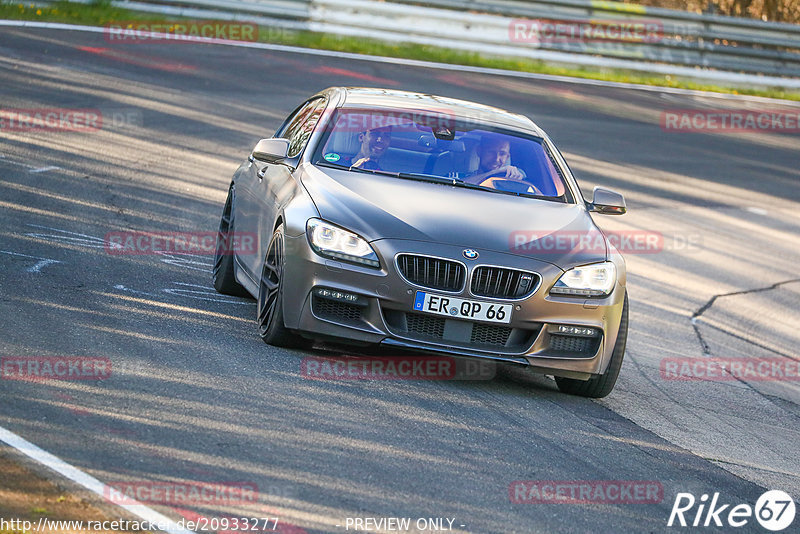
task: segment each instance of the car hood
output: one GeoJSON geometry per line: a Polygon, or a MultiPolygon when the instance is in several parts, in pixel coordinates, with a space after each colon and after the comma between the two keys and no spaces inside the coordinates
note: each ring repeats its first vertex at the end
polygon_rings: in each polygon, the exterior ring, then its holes
{"type": "Polygon", "coordinates": [[[371,242],[383,239],[402,239],[451,244],[478,250],[488,250],[530,257],[553,264],[565,269],[577,265],[606,260],[607,243],[587,212],[582,206],[475,190],[400,178],[305,165],[299,170],[302,183],[312,198],[322,218],[356,233],[371,242]]]}

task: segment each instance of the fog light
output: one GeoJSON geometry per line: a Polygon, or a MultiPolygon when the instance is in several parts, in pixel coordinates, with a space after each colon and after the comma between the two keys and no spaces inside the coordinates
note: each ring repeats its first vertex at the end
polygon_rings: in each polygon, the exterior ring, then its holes
{"type": "Polygon", "coordinates": [[[315,288],[314,292],[317,296],[328,299],[351,303],[357,303],[361,299],[358,295],[341,291],[324,288],[315,288]]]}
{"type": "Polygon", "coordinates": [[[595,337],[598,333],[598,329],[590,327],[584,327],[568,325],[557,325],[555,329],[550,332],[559,334],[581,336],[591,337],[595,337]]]}

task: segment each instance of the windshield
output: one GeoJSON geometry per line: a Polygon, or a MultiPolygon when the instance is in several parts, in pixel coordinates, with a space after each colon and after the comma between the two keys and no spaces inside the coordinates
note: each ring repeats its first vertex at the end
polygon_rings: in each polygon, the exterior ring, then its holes
{"type": "Polygon", "coordinates": [[[338,109],[330,121],[312,158],[314,164],[344,168],[383,175],[389,174],[401,178],[435,181],[467,186],[476,189],[571,202],[564,180],[543,139],[444,114],[403,110],[381,110],[338,109]]]}

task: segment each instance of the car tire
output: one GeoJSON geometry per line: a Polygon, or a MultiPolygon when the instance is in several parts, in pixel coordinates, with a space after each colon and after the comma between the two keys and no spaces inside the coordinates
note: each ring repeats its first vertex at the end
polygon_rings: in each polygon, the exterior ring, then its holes
{"type": "Polygon", "coordinates": [[[625,294],[621,320],[616,341],[609,365],[604,373],[585,381],[575,379],[555,377],[558,388],[561,392],[591,398],[601,398],[607,396],[613,389],[617,380],[623,362],[626,345],[628,326],[628,297],[626,292],[625,294]]]}
{"type": "Polygon", "coordinates": [[[275,230],[269,244],[262,269],[259,285],[257,308],[257,318],[259,334],[264,342],[271,345],[289,348],[299,348],[308,346],[310,342],[286,328],[284,323],[283,308],[283,284],[285,260],[284,228],[281,223],[275,230]]]}
{"type": "Polygon", "coordinates": [[[230,243],[233,232],[232,204],[233,200],[233,186],[230,186],[226,202],[220,222],[216,245],[212,275],[213,284],[217,292],[228,295],[244,297],[252,297],[243,286],[236,281],[234,270],[234,257],[230,243]]]}

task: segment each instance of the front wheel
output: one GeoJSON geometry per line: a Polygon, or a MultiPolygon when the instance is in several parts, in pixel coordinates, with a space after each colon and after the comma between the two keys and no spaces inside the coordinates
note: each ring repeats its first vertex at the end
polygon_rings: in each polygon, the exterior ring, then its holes
{"type": "Polygon", "coordinates": [[[624,299],[621,321],[610,363],[604,373],[593,377],[587,381],[556,377],[555,379],[560,392],[591,398],[601,398],[606,396],[613,390],[619,374],[624,356],[626,344],[628,327],[628,297],[626,292],[624,299]]]}
{"type": "Polygon", "coordinates": [[[308,343],[298,335],[294,334],[285,327],[283,315],[283,281],[285,260],[284,253],[284,230],[282,224],[274,232],[268,247],[267,253],[264,261],[259,287],[257,307],[258,314],[257,319],[259,334],[263,341],[268,344],[283,347],[300,347],[308,343]]]}
{"type": "Polygon", "coordinates": [[[244,297],[250,297],[249,293],[236,281],[234,271],[234,251],[231,245],[234,231],[232,214],[233,194],[233,185],[229,191],[220,222],[216,245],[212,275],[213,285],[218,292],[229,295],[244,297]]]}

